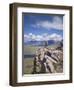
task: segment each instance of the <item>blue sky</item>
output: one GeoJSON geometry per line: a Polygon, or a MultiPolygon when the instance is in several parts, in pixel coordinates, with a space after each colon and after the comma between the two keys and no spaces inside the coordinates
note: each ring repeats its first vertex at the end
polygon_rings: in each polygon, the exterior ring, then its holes
{"type": "Polygon", "coordinates": [[[46,37],[46,40],[51,39],[58,39],[56,40],[60,39],[59,40],[63,38],[63,16],[59,15],[47,15],[33,14],[24,14],[24,19],[23,17],[24,21],[24,36],[26,41],[29,40],[33,40],[31,39],[36,40],[43,40],[41,39],[45,40],[46,37]]]}

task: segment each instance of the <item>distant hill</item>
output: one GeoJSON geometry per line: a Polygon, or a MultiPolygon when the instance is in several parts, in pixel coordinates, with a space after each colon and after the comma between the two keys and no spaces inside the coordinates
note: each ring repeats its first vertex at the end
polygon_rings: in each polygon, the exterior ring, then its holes
{"type": "MultiPolygon", "coordinates": [[[[33,40],[25,42],[23,43],[26,45],[31,45],[40,46],[44,46],[45,41],[31,41],[33,40]]],[[[47,45],[59,44],[63,42],[63,40],[59,41],[50,40],[46,41],[47,43],[47,45]]]]}

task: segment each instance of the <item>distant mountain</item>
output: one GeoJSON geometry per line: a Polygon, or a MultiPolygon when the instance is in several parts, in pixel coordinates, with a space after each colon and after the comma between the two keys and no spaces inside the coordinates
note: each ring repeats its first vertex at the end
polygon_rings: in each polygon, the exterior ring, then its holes
{"type": "Polygon", "coordinates": [[[28,45],[37,45],[35,46],[43,45],[43,41],[28,41],[23,44],[28,45]]]}
{"type": "MultiPolygon", "coordinates": [[[[26,45],[31,45],[40,46],[44,46],[45,45],[45,41],[28,41],[23,43],[26,45]]],[[[46,40],[47,44],[48,45],[59,44],[61,41],[48,40],[47,42],[46,40]]]]}
{"type": "Polygon", "coordinates": [[[55,44],[55,41],[53,40],[49,40],[48,42],[48,46],[49,45],[55,44]]]}

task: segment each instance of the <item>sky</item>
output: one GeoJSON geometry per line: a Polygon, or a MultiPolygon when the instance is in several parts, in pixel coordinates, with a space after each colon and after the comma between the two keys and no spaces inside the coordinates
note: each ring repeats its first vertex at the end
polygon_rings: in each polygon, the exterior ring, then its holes
{"type": "Polygon", "coordinates": [[[36,14],[32,13],[34,14],[24,14],[23,18],[24,20],[23,21],[24,25],[23,23],[24,35],[24,40],[26,41],[35,40],[39,41],[46,40],[53,40],[58,41],[62,40],[63,36],[63,16],[61,15],[50,15],[52,14],[46,15],[40,14],[36,14]]]}

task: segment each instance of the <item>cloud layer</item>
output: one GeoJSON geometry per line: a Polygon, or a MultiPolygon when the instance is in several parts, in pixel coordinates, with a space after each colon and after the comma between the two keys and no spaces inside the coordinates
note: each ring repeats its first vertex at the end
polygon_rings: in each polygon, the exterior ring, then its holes
{"type": "Polygon", "coordinates": [[[52,29],[63,30],[63,23],[61,18],[57,16],[55,16],[52,21],[47,20],[43,21],[39,21],[34,24],[32,24],[32,27],[37,28],[41,28],[39,27],[44,28],[49,30],[52,29]]]}
{"type": "Polygon", "coordinates": [[[24,42],[31,41],[35,41],[33,40],[38,41],[42,41],[47,40],[45,41],[50,40],[58,41],[62,40],[62,36],[55,33],[54,33],[50,35],[46,33],[45,33],[41,35],[37,35],[30,33],[29,34],[25,34],[24,37],[24,42]]]}

